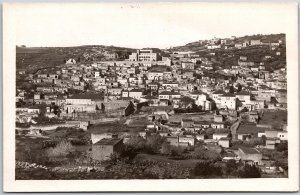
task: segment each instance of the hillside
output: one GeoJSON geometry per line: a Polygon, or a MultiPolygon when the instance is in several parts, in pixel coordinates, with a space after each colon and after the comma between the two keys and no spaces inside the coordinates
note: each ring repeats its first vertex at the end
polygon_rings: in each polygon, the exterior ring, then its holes
{"type": "MultiPolygon", "coordinates": [[[[285,34],[276,34],[264,35],[260,34],[258,35],[249,35],[241,37],[237,37],[234,42],[228,39],[227,39],[229,44],[239,43],[241,42],[248,41],[252,40],[259,39],[263,42],[274,42],[280,40],[282,40],[285,45],[285,34]]],[[[200,40],[193,42],[185,44],[187,45],[173,47],[167,51],[200,51],[205,49],[204,45],[208,43],[208,40],[200,40]]]]}
{"type": "Polygon", "coordinates": [[[230,49],[206,49],[204,46],[210,42],[207,40],[192,42],[187,44],[183,46],[174,47],[168,50],[169,52],[188,51],[192,51],[199,55],[200,57],[204,57],[210,60],[214,63],[213,66],[217,66],[230,69],[233,65],[237,65],[237,62],[240,56],[247,56],[249,61],[260,62],[264,62],[266,69],[272,71],[276,69],[286,67],[286,55],[285,34],[272,34],[270,35],[254,35],[241,37],[237,37],[234,41],[227,39],[228,44],[242,43],[245,41],[255,40],[259,39],[263,42],[268,42],[266,43],[275,42],[281,40],[283,44],[279,46],[276,50],[271,50],[269,46],[265,45],[259,46],[255,46],[247,47],[239,49],[234,48],[230,49]],[[271,56],[271,59],[265,59],[265,56],[271,56]],[[280,55],[276,55],[276,52],[280,52],[280,55]],[[214,56],[210,55],[210,53],[214,53],[214,56]]]}
{"type": "Polygon", "coordinates": [[[60,65],[65,63],[65,60],[68,60],[69,58],[73,58],[78,61],[91,61],[103,57],[100,51],[105,51],[114,52],[118,53],[121,59],[127,58],[130,53],[136,49],[118,47],[112,46],[104,46],[100,45],[98,46],[89,46],[67,47],[16,47],[16,65],[17,69],[33,69],[45,67],[50,67],[60,65]],[[90,57],[86,57],[85,53],[86,54],[90,57]]]}

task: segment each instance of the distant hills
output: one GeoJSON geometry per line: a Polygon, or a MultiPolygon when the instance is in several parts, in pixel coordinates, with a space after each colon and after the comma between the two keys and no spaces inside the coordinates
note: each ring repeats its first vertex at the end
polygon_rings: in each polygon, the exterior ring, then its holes
{"type": "MultiPolygon", "coordinates": [[[[38,68],[55,66],[63,64],[70,58],[74,58],[77,62],[83,62],[96,60],[101,58],[101,51],[116,52],[120,57],[120,59],[126,59],[131,53],[136,51],[136,49],[132,48],[119,47],[115,46],[93,45],[82,45],[84,46],[66,47],[34,47],[16,46],[16,65],[18,69],[34,69],[38,68]],[[90,56],[88,58],[85,56],[90,56]]],[[[259,39],[264,42],[273,42],[281,40],[285,43],[285,34],[272,34],[270,35],[254,35],[248,36],[238,37],[234,40],[226,39],[229,43],[233,44],[239,42],[249,41],[253,39],[259,39]]],[[[167,50],[162,50],[162,52],[185,51],[193,51],[197,53],[206,52],[205,46],[210,40],[201,40],[199,41],[192,42],[182,46],[178,46],[171,48],[167,50]]],[[[226,62],[232,63],[232,60],[221,59],[227,64],[226,62]]],[[[258,53],[254,52],[255,56],[258,53]]],[[[155,49],[159,50],[158,48],[155,49]]]]}
{"type": "MultiPolygon", "coordinates": [[[[258,39],[262,41],[263,42],[274,42],[280,40],[282,40],[284,44],[286,39],[285,36],[285,34],[281,33],[282,34],[276,34],[264,35],[260,34],[256,35],[249,35],[241,37],[236,37],[236,39],[234,41],[229,38],[221,38],[229,41],[229,43],[238,43],[251,40],[258,39]]],[[[200,50],[200,51],[205,49],[205,44],[207,44],[209,40],[201,40],[193,42],[185,44],[187,45],[173,47],[167,50],[170,51],[194,51],[196,52],[200,50]]]]}

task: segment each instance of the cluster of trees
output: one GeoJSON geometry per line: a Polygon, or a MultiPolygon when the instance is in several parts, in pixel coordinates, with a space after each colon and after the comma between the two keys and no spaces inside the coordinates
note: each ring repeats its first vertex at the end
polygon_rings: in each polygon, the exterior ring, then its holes
{"type": "Polygon", "coordinates": [[[219,176],[217,177],[224,176],[228,177],[249,178],[259,178],[261,177],[261,173],[260,169],[256,166],[255,165],[251,165],[238,163],[237,164],[235,160],[230,160],[223,166],[219,165],[211,161],[205,161],[197,163],[192,171],[192,174],[197,177],[206,177],[204,178],[210,177],[214,177],[219,176]]]}
{"type": "Polygon", "coordinates": [[[135,153],[139,152],[148,153],[152,154],[159,153],[163,143],[164,143],[165,139],[159,135],[158,134],[154,134],[156,135],[149,136],[146,140],[141,137],[134,137],[130,139],[127,143],[127,152],[132,151],[130,152],[135,153]]]}

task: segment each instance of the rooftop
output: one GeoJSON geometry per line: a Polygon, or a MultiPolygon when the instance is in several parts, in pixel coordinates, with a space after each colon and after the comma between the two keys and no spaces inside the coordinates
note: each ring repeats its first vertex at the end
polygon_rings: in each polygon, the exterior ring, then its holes
{"type": "Polygon", "coordinates": [[[103,94],[101,93],[84,93],[80,94],[75,94],[72,96],[68,97],[68,99],[103,99],[103,94]]]}
{"type": "Polygon", "coordinates": [[[240,147],[238,148],[244,152],[242,153],[249,154],[261,154],[261,152],[260,152],[255,148],[240,147]]]}
{"type": "Polygon", "coordinates": [[[176,92],[164,91],[159,94],[160,95],[180,95],[180,93],[176,92]]]}
{"type": "Polygon", "coordinates": [[[103,139],[102,139],[94,144],[95,145],[115,145],[121,141],[123,140],[119,138],[105,138],[103,139]]]}
{"type": "Polygon", "coordinates": [[[249,95],[251,94],[245,91],[239,91],[241,92],[237,92],[236,95],[249,95]]]}
{"type": "Polygon", "coordinates": [[[222,90],[218,90],[214,92],[212,93],[214,94],[224,94],[226,93],[222,90]]]}

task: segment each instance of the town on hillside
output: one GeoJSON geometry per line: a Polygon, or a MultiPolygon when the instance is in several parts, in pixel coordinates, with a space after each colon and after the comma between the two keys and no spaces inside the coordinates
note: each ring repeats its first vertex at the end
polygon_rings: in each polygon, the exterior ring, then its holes
{"type": "Polygon", "coordinates": [[[151,48],[136,49],[111,46],[50,47],[32,48],[24,46],[16,46],[16,117],[15,121],[16,157],[16,180],[39,179],[189,179],[214,178],[288,178],[288,146],[286,56],[285,34],[274,35],[254,35],[241,37],[219,38],[198,41],[182,46],[178,46],[165,49],[151,48]]]}

